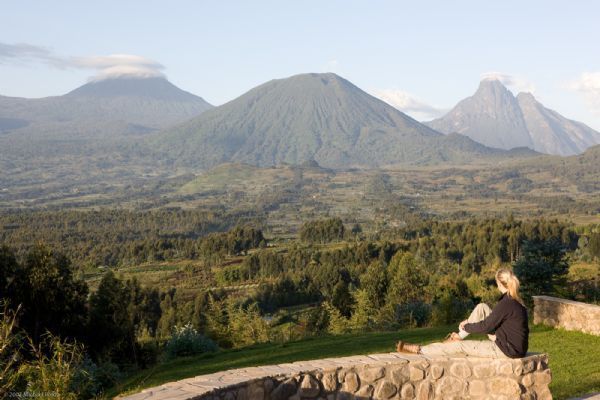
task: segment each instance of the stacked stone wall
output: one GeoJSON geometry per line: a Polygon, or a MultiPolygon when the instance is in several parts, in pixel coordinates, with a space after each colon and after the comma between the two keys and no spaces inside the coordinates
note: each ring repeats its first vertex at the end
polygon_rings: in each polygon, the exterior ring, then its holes
{"type": "Polygon", "coordinates": [[[600,335],[600,306],[547,296],[534,296],[534,323],[563,328],[567,330],[578,331],[595,335],[600,335]]]}
{"type": "Polygon", "coordinates": [[[551,381],[551,375],[546,354],[533,354],[521,359],[499,359],[464,357],[430,357],[397,353],[339,358],[233,370],[188,379],[145,390],[141,393],[125,398],[129,400],[163,400],[167,399],[184,400],[200,399],[205,400],[297,400],[411,399],[423,400],[436,399],[534,399],[543,400],[552,398],[548,386],[551,381]]]}

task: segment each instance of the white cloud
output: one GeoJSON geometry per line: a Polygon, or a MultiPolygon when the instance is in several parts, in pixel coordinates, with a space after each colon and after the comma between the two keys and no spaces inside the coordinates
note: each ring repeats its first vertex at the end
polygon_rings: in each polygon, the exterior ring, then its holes
{"type": "Polygon", "coordinates": [[[493,71],[489,71],[491,72],[482,73],[480,77],[481,80],[497,80],[501,82],[501,83],[517,92],[527,92],[534,93],[535,87],[532,83],[521,77],[516,76],[504,73],[493,71]]]}
{"type": "Polygon", "coordinates": [[[81,57],[73,58],[71,62],[74,67],[80,68],[93,69],[97,71],[96,75],[91,80],[98,80],[126,76],[132,76],[144,78],[151,77],[164,76],[162,72],[164,66],[153,60],[140,56],[124,54],[118,54],[114,55],[102,56],[81,57]]]}
{"type": "Polygon", "coordinates": [[[600,72],[585,72],[578,79],[567,84],[565,88],[579,92],[583,97],[591,112],[597,115],[600,115],[600,72]]]}
{"type": "Polygon", "coordinates": [[[446,110],[435,106],[430,105],[407,92],[396,89],[377,89],[370,92],[372,95],[391,105],[401,111],[420,121],[425,121],[437,118],[443,115],[446,110]]]}
{"type": "Polygon", "coordinates": [[[94,80],[98,80],[117,77],[128,76],[144,78],[149,77],[163,77],[164,66],[153,60],[141,56],[126,54],[119,54],[104,56],[74,57],[64,57],[56,54],[48,48],[29,44],[22,43],[13,45],[0,42],[0,62],[5,64],[12,63],[22,64],[25,63],[44,63],[56,68],[64,69],[68,68],[94,70],[96,74],[89,79],[94,80]]]}

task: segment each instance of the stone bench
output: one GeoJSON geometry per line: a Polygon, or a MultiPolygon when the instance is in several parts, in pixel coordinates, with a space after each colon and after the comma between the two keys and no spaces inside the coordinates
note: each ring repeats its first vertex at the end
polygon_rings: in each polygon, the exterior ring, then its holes
{"type": "Polygon", "coordinates": [[[123,398],[127,400],[187,400],[195,399],[218,400],[281,400],[320,399],[334,400],[357,399],[524,399],[552,399],[548,386],[552,379],[546,354],[530,353],[522,359],[498,359],[467,357],[431,357],[398,353],[380,354],[334,358],[231,370],[186,379],[143,390],[139,393],[123,398]]]}

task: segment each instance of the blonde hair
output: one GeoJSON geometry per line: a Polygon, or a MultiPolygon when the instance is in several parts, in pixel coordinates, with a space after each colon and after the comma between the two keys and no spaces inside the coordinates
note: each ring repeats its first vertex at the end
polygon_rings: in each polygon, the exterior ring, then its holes
{"type": "Polygon", "coordinates": [[[514,274],[511,270],[507,269],[499,269],[496,273],[495,277],[497,281],[501,283],[507,290],[508,295],[515,300],[522,304],[525,304],[519,294],[520,281],[514,274]]]}

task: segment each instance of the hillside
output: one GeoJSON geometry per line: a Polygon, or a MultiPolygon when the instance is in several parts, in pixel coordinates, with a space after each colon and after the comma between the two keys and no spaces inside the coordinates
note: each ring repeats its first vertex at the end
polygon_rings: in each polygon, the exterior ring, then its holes
{"type": "Polygon", "coordinates": [[[563,180],[565,189],[569,185],[575,185],[579,192],[593,194],[600,191],[600,144],[587,149],[584,153],[567,157],[549,156],[516,161],[513,167],[525,174],[533,174],[540,171],[544,171],[549,174],[556,180],[558,179],[563,180]]]}
{"type": "MultiPolygon", "coordinates": [[[[393,351],[394,344],[399,338],[411,342],[428,343],[441,340],[454,326],[405,330],[394,332],[354,334],[350,335],[317,337],[284,344],[263,344],[237,350],[220,351],[216,353],[178,359],[161,364],[149,371],[145,370],[130,376],[108,395],[128,394],[137,392],[144,388],[199,375],[241,367],[264,365],[314,359],[393,351]]],[[[553,378],[550,388],[555,399],[565,399],[600,390],[598,371],[595,367],[600,361],[600,354],[596,351],[582,351],[598,347],[600,339],[590,335],[551,329],[543,326],[532,326],[530,334],[530,351],[544,352],[549,354],[553,378]]]]}
{"type": "Polygon", "coordinates": [[[194,117],[212,107],[201,98],[179,89],[163,78],[128,78],[123,77],[90,82],[65,95],[35,99],[0,97],[0,168],[3,172],[0,182],[0,187],[27,191],[49,191],[55,194],[81,189],[81,185],[88,184],[94,186],[139,181],[148,170],[144,165],[157,166],[156,160],[146,160],[139,150],[139,144],[149,133],[194,117]]]}
{"type": "Polygon", "coordinates": [[[590,147],[600,143],[600,133],[594,130],[582,123],[565,118],[557,112],[549,109],[545,107],[540,103],[529,93],[519,93],[517,97],[526,125],[534,144],[533,148],[541,152],[551,154],[561,155],[565,156],[578,154],[590,147]]]}
{"type": "Polygon", "coordinates": [[[529,93],[520,93],[515,97],[499,80],[482,80],[476,94],[461,101],[443,117],[426,123],[430,127],[447,134],[456,132],[467,136],[484,145],[502,149],[509,149],[517,147],[526,147],[542,153],[566,156],[581,153],[589,147],[600,143],[600,134],[582,123],[565,118],[557,112],[546,108],[529,93]]]}
{"type": "Polygon", "coordinates": [[[199,97],[179,89],[163,78],[113,78],[88,83],[64,95],[35,99],[0,97],[0,129],[2,129],[2,139],[18,138],[26,137],[31,140],[72,139],[107,137],[116,138],[122,134],[146,132],[166,127],[198,115],[212,106],[199,97]]]}
{"type": "Polygon", "coordinates": [[[273,80],[253,89],[229,103],[213,109],[186,123],[158,134],[152,142],[158,154],[164,154],[177,165],[208,168],[224,162],[237,162],[260,166],[271,166],[283,163],[298,164],[312,160],[325,167],[340,168],[357,166],[374,167],[391,164],[422,164],[469,161],[491,155],[503,156],[502,152],[471,143],[469,139],[448,138],[425,126],[385,103],[373,97],[346,80],[332,73],[322,74],[303,74],[284,79],[273,80]]]}

